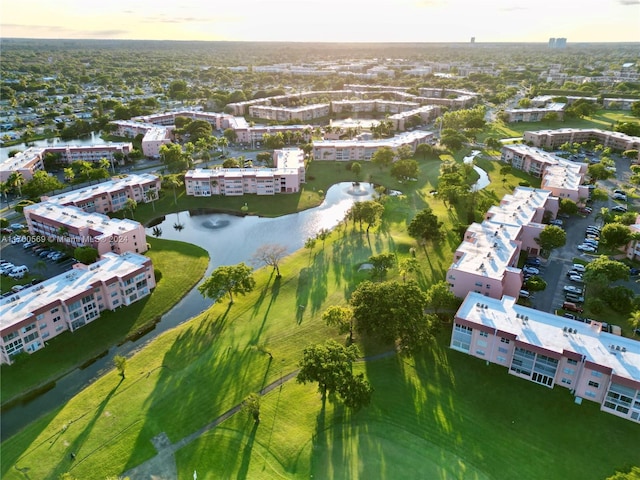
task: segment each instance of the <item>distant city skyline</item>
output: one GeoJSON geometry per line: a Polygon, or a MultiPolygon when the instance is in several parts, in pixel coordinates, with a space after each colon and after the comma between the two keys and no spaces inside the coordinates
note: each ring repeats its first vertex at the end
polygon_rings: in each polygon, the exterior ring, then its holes
{"type": "Polygon", "coordinates": [[[239,0],[224,3],[187,0],[177,3],[161,0],[90,2],[75,0],[27,0],[3,5],[0,27],[1,38],[35,38],[242,41],[413,42],[469,42],[472,36],[477,43],[500,42],[547,42],[550,37],[565,37],[568,44],[584,42],[640,42],[640,0],[583,0],[579,2],[544,0],[533,2],[521,0],[491,0],[487,3],[468,0],[390,0],[374,2],[361,0],[239,0]]]}

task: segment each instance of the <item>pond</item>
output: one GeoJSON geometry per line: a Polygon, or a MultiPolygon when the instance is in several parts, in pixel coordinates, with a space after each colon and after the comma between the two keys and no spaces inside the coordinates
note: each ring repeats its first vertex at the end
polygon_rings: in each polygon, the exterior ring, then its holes
{"type": "MultiPolygon", "coordinates": [[[[210,263],[205,276],[218,266],[236,264],[243,261],[247,264],[259,246],[270,243],[284,245],[289,253],[303,247],[307,238],[316,236],[321,229],[332,229],[341,221],[354,202],[372,199],[375,187],[371,184],[338,183],[328,189],[324,202],[319,206],[305,211],[276,218],[267,218],[252,216],[235,216],[226,214],[195,212],[184,212],[168,215],[153,227],[147,228],[147,235],[153,235],[155,227],[162,231],[161,238],[184,241],[198,245],[210,252],[210,263]]],[[[97,378],[112,368],[114,355],[126,355],[143,346],[161,333],[182,323],[203,311],[213,303],[210,299],[204,299],[195,287],[176,305],[145,335],[131,342],[112,347],[93,362],[71,372],[43,391],[8,408],[3,409],[0,419],[0,433],[3,441],[39,416],[63,404],[97,378]]],[[[267,201],[259,196],[247,197],[247,202],[267,201]]]]}

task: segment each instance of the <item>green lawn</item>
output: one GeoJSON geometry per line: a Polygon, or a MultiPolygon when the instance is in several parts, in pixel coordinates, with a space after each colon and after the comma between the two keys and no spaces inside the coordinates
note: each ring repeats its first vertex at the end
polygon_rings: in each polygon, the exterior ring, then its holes
{"type": "Polygon", "coordinates": [[[596,404],[587,401],[578,407],[567,389],[557,387],[552,390],[509,375],[505,369],[448,349],[448,333],[442,332],[432,350],[415,358],[396,357],[361,365],[356,370],[365,372],[375,389],[372,405],[354,414],[337,404],[328,403],[324,409],[316,389],[291,382],[262,398],[260,425],[256,428],[246,415],[239,414],[177,452],[179,478],[190,478],[195,468],[199,479],[232,478],[268,479],[278,478],[367,479],[429,478],[448,479],[601,479],[613,473],[615,467],[640,463],[640,453],[632,439],[637,435],[637,425],[601,412],[596,404]]]}
{"type": "Polygon", "coordinates": [[[17,361],[11,366],[2,365],[0,372],[2,376],[1,391],[3,404],[18,395],[52,381],[61,375],[109,349],[113,345],[151,326],[189,291],[202,277],[208,265],[208,255],[205,250],[190,244],[148,237],[151,248],[146,254],[153,260],[158,285],[148,297],[128,307],[113,312],[105,311],[98,320],[89,324],[73,333],[65,333],[49,341],[46,348],[17,361]]]}

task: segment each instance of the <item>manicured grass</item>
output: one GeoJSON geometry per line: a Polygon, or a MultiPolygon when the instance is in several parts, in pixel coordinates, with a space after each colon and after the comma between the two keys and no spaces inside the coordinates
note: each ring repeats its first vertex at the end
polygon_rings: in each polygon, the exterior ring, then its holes
{"type": "Polygon", "coordinates": [[[601,479],[612,473],[616,466],[633,465],[640,461],[640,454],[632,440],[637,432],[637,425],[599,411],[597,404],[586,401],[578,407],[567,389],[557,387],[552,390],[509,375],[505,369],[448,349],[448,333],[442,332],[430,351],[414,358],[395,357],[358,366],[357,371],[364,371],[375,389],[371,405],[355,414],[330,401],[323,407],[315,386],[300,386],[292,382],[262,398],[260,423],[256,428],[246,415],[239,414],[177,452],[179,478],[188,478],[197,469],[199,479],[240,478],[263,479],[279,478],[366,479],[372,478],[549,479],[601,479]]]}
{"type": "Polygon", "coordinates": [[[47,347],[33,354],[19,360],[12,366],[3,365],[1,370],[2,378],[1,391],[2,404],[25,392],[54,380],[61,375],[107,350],[113,345],[153,324],[195,285],[203,275],[208,265],[208,255],[205,250],[191,244],[148,237],[151,248],[146,254],[152,259],[159,283],[148,297],[128,307],[113,312],[105,311],[98,320],[89,324],[73,333],[65,333],[47,342],[47,347]]]}

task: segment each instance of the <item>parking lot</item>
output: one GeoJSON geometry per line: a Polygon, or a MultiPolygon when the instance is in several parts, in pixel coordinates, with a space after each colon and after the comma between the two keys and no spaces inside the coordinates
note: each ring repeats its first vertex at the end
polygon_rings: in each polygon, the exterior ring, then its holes
{"type": "MultiPolygon", "coordinates": [[[[3,241],[0,245],[0,259],[9,261],[17,266],[24,265],[28,267],[29,271],[29,275],[20,280],[16,280],[18,284],[27,284],[34,276],[46,279],[58,275],[71,269],[74,262],[74,259],[69,258],[59,263],[54,261],[43,259],[37,255],[30,249],[24,249],[22,243],[12,244],[8,241],[3,241]]],[[[3,284],[8,281],[8,277],[2,276],[0,280],[3,284]]],[[[3,240],[8,240],[4,237],[3,240]]],[[[2,290],[5,290],[4,285],[2,290]]]]}
{"type": "MultiPolygon", "coordinates": [[[[603,222],[596,218],[602,207],[611,208],[619,204],[627,205],[629,210],[637,211],[640,204],[640,200],[631,198],[628,202],[614,201],[614,190],[621,188],[630,175],[629,160],[618,160],[616,164],[616,178],[605,181],[599,182],[598,187],[606,191],[609,195],[608,200],[596,202],[592,205],[593,212],[585,216],[579,215],[572,216],[568,219],[563,218],[564,226],[566,233],[566,243],[563,247],[553,250],[548,259],[543,259],[540,268],[540,276],[547,282],[547,288],[543,291],[534,293],[531,298],[531,302],[534,308],[552,313],[563,306],[565,295],[564,287],[571,285],[583,289],[584,285],[568,278],[567,274],[577,260],[588,263],[596,257],[598,253],[582,253],[576,247],[584,242],[586,229],[593,224],[602,228],[603,222]]],[[[640,295],[640,284],[636,282],[637,277],[631,277],[629,281],[615,283],[623,285],[634,291],[636,295],[640,295]]]]}

